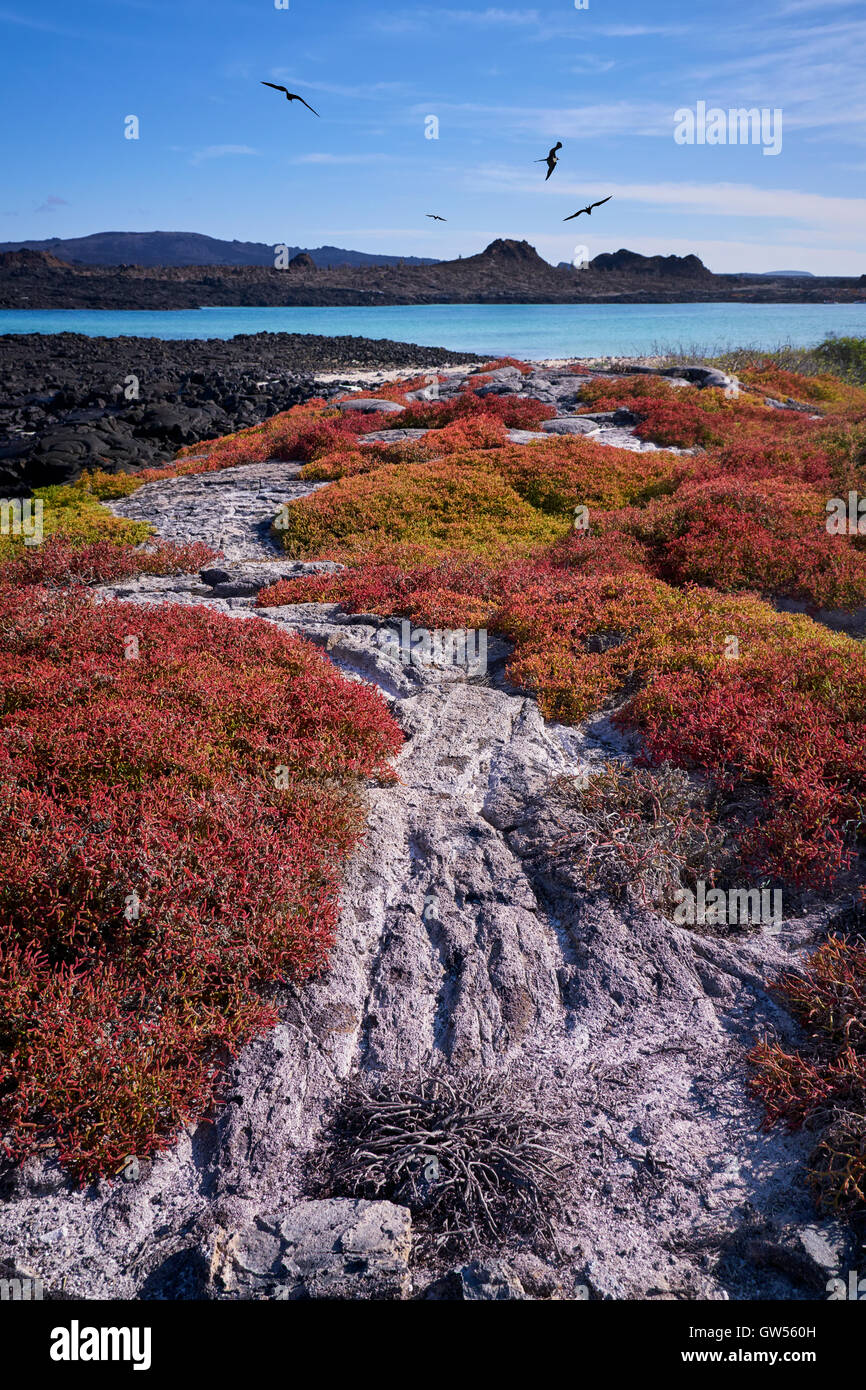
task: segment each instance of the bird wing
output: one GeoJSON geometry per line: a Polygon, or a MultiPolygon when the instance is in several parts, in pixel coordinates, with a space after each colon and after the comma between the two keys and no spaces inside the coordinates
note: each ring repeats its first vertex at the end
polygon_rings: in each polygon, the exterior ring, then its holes
{"type": "Polygon", "coordinates": [[[292,94],[292,98],[291,96],[290,99],[296,99],[300,101],[314,114],[318,115],[319,117],[319,113],[313,108],[301,97],[296,94],[292,94]]]}
{"type": "Polygon", "coordinates": [[[548,162],[548,171],[545,177],[545,182],[549,179],[554,170],[556,166],[556,162],[557,161],[553,160],[548,162]]]}
{"type": "Polygon", "coordinates": [[[266,85],[274,89],[279,91],[284,92],[288,95],[287,89],[283,86],[275,84],[268,82],[262,81],[260,85],[266,85]]]}
{"type": "Polygon", "coordinates": [[[603,205],[603,204],[612,199],[612,195],[608,195],[605,199],[599,201],[591,204],[590,207],[592,208],[603,205]]]}
{"type": "Polygon", "coordinates": [[[579,210],[579,211],[563,219],[564,220],[572,220],[578,216],[583,210],[579,210]]]}

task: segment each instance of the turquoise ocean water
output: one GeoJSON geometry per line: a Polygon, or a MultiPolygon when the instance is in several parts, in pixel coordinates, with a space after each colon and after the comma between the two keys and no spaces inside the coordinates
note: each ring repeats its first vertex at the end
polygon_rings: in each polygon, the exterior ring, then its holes
{"type": "Polygon", "coordinates": [[[690,304],[538,305],[445,305],[319,308],[215,308],[163,311],[41,310],[0,310],[0,334],[75,332],[95,336],[143,336],[167,339],[222,338],[268,331],[385,338],[495,356],[510,355],[526,359],[604,355],[647,355],[658,349],[698,349],[712,354],[734,346],[772,349],[783,344],[810,346],[830,335],[866,336],[866,304],[690,304]]]}

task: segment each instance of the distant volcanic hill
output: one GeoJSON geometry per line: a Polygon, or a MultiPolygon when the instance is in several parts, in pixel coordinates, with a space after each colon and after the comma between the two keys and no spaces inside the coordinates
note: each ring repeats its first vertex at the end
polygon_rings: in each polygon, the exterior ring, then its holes
{"type": "Polygon", "coordinates": [[[0,267],[9,272],[13,272],[18,269],[25,273],[29,271],[37,271],[41,268],[58,268],[71,269],[68,263],[45,251],[39,251],[25,248],[0,254],[0,267]]]}
{"type": "Polygon", "coordinates": [[[549,263],[543,260],[532,245],[525,241],[518,241],[507,239],[498,239],[490,243],[484,251],[473,256],[461,259],[458,264],[464,267],[498,265],[504,268],[510,266],[544,271],[550,269],[549,263]]]}
{"type": "MultiPolygon", "coordinates": [[[[278,241],[273,244],[222,240],[198,233],[156,231],[152,232],[104,232],[76,238],[24,241],[0,243],[0,252],[23,249],[48,252],[76,265],[99,266],[135,265],[144,267],[201,266],[254,266],[274,268],[275,245],[284,244],[278,241]]],[[[289,257],[305,253],[318,266],[397,265],[401,259],[408,264],[436,264],[432,259],[365,253],[328,246],[311,249],[288,245],[289,257]]]]}
{"type": "Polygon", "coordinates": [[[295,250],[285,269],[275,269],[272,253],[266,265],[204,263],[154,266],[131,264],[88,266],[61,262],[56,251],[26,249],[0,254],[0,308],[180,309],[218,306],[346,306],[479,303],[488,304],[747,302],[864,302],[866,295],[863,279],[715,275],[694,255],[645,256],[625,249],[601,254],[583,266],[549,264],[527,241],[497,239],[477,254],[449,261],[422,263],[405,260],[390,264],[324,265],[315,253],[295,250]]]}
{"type": "Polygon", "coordinates": [[[602,253],[591,262],[592,269],[598,271],[610,271],[688,280],[711,280],[715,277],[696,255],[692,254],[681,257],[674,255],[648,257],[623,249],[613,253],[602,253]]]}

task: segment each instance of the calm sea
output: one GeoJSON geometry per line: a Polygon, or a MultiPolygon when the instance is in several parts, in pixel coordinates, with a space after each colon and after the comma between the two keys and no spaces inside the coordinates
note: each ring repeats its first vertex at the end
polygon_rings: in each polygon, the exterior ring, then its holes
{"type": "Polygon", "coordinates": [[[866,304],[686,304],[651,305],[448,305],[318,308],[211,308],[169,311],[0,310],[1,334],[75,332],[93,336],[142,336],[168,339],[221,338],[270,331],[383,338],[494,356],[511,355],[526,359],[604,355],[646,355],[662,349],[716,353],[735,346],[772,349],[782,345],[811,346],[830,335],[866,337],[866,304]]]}

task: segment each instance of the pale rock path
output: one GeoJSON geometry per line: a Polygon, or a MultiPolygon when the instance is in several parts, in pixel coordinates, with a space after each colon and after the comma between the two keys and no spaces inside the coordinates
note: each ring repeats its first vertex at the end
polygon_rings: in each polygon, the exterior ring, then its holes
{"type": "Polygon", "coordinates": [[[302,462],[267,461],[208,473],[194,474],[148,483],[126,498],[106,504],[115,515],[152,524],[162,540],[184,543],[201,541],[222,552],[227,560],[273,559],[281,553],[270,533],[270,527],[281,505],[308,495],[323,484],[298,481],[302,462]]]}

